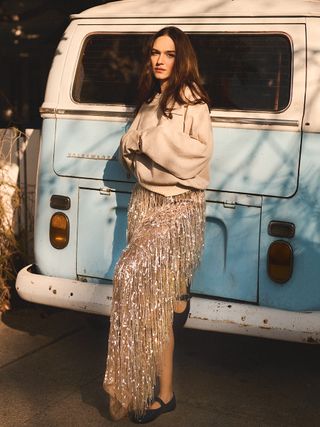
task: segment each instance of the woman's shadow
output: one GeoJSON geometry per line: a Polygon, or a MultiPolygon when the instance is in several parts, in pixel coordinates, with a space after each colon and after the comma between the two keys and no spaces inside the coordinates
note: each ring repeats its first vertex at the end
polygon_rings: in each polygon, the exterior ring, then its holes
{"type": "Polygon", "coordinates": [[[111,159],[106,162],[106,164],[103,175],[103,182],[105,187],[111,190],[115,203],[111,207],[112,212],[111,213],[112,216],[106,217],[107,227],[112,226],[112,222],[114,221],[113,230],[113,234],[111,254],[111,260],[108,269],[105,273],[105,278],[112,280],[114,269],[119,258],[127,243],[127,211],[133,185],[135,184],[135,178],[127,173],[119,160],[119,148],[113,153],[113,154],[111,159]]]}

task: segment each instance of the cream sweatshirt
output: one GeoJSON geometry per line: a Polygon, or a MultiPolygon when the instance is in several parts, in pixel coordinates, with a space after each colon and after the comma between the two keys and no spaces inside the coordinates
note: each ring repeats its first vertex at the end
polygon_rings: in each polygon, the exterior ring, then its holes
{"type": "Polygon", "coordinates": [[[122,137],[120,145],[120,153],[122,162],[127,169],[135,175],[140,185],[151,191],[167,196],[171,196],[181,194],[191,189],[199,189],[204,190],[209,185],[209,164],[212,153],[213,138],[211,121],[207,104],[203,103],[194,105],[190,104],[179,105],[175,103],[171,120],[160,113],[159,106],[160,94],[158,94],[150,104],[143,104],[133,122],[128,132],[122,137]]]}

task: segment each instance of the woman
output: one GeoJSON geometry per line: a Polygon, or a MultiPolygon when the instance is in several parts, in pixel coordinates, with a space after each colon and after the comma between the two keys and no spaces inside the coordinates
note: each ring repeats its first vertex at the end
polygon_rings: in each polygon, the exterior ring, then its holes
{"type": "Polygon", "coordinates": [[[110,411],[113,419],[119,419],[129,412],[133,414],[133,421],[141,424],[151,421],[161,414],[173,410],[176,405],[172,382],[174,337],[172,327],[174,317],[187,317],[189,304],[187,292],[193,272],[199,260],[203,242],[205,200],[203,191],[209,183],[209,162],[212,150],[212,131],[208,105],[208,98],[201,85],[195,55],[188,37],[178,28],[167,26],[154,35],[150,42],[146,64],[140,80],[137,114],[129,130],[121,139],[121,159],[125,167],[136,176],[138,182],[132,194],[128,212],[128,245],[118,262],[114,277],[114,289],[106,375],[104,383],[105,390],[110,394],[110,411]],[[159,394],[154,400],[154,387],[159,376],[159,394]],[[179,316],[173,313],[183,311],[179,316]]]}

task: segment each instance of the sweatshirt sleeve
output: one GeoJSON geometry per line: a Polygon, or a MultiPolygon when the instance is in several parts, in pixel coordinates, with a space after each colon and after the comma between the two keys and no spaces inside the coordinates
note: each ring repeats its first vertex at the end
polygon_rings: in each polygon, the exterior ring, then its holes
{"type": "Polygon", "coordinates": [[[135,154],[139,149],[139,133],[137,130],[139,124],[140,118],[141,113],[139,111],[132,123],[129,130],[122,137],[120,143],[120,160],[123,165],[129,172],[133,172],[134,166],[134,160],[135,154]]]}
{"type": "Polygon", "coordinates": [[[158,126],[141,132],[138,141],[138,149],[147,156],[154,162],[175,176],[180,179],[189,179],[198,175],[210,158],[212,153],[212,126],[207,104],[203,104],[188,105],[185,120],[185,132],[179,130],[173,120],[163,118],[158,126]]]}

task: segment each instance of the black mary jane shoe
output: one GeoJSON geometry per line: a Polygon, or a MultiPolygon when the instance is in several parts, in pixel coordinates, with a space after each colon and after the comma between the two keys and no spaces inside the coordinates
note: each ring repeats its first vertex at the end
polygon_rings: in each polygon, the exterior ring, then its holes
{"type": "Polygon", "coordinates": [[[157,397],[153,400],[160,404],[160,407],[156,409],[147,409],[144,415],[140,416],[134,415],[131,419],[134,423],[139,424],[145,424],[150,422],[154,420],[162,414],[168,412],[173,411],[176,407],[176,401],[174,393],[172,398],[169,402],[165,404],[162,400],[161,398],[157,397]]]}
{"type": "Polygon", "coordinates": [[[173,329],[175,334],[179,333],[183,328],[189,316],[190,308],[190,301],[191,297],[190,296],[186,294],[187,295],[183,295],[178,299],[181,301],[186,301],[187,303],[185,309],[181,312],[174,312],[173,321],[173,329]]]}

